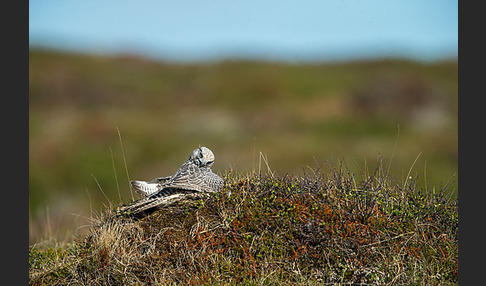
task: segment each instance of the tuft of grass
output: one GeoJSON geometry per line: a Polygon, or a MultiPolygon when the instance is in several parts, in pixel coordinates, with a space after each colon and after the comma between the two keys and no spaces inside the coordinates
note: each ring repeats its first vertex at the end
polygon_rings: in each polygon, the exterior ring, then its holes
{"type": "Polygon", "coordinates": [[[376,169],[358,174],[351,173],[344,162],[329,162],[317,170],[297,175],[234,174],[230,171],[224,175],[226,183],[222,191],[205,198],[178,202],[141,219],[117,217],[110,209],[94,218],[89,234],[62,248],[43,248],[39,245],[30,246],[29,255],[29,276],[31,285],[126,285],[172,285],[176,284],[189,285],[320,285],[324,284],[405,285],[455,285],[458,281],[458,223],[457,200],[448,195],[447,187],[420,189],[413,177],[401,182],[387,175],[385,166],[378,164],[376,169]]]}

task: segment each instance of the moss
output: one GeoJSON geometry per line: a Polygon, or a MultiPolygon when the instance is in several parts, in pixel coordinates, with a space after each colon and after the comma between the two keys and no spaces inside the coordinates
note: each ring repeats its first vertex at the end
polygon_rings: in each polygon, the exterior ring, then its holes
{"type": "Polygon", "coordinates": [[[39,249],[33,246],[30,250],[30,264],[31,284],[45,284],[61,276],[67,284],[169,284],[200,285],[227,284],[231,285],[278,284],[366,283],[371,284],[395,283],[400,285],[421,284],[457,284],[457,228],[457,201],[446,196],[446,189],[432,193],[418,188],[412,181],[404,184],[388,176],[379,164],[376,171],[357,182],[354,175],[341,164],[329,164],[329,171],[309,174],[277,176],[252,174],[244,176],[225,175],[226,184],[223,190],[202,200],[179,202],[138,220],[116,217],[108,211],[94,223],[88,236],[80,239],[68,250],[39,249]],[[62,260],[65,265],[54,272],[46,270],[62,260]],[[44,275],[33,275],[40,272],[44,275]]]}

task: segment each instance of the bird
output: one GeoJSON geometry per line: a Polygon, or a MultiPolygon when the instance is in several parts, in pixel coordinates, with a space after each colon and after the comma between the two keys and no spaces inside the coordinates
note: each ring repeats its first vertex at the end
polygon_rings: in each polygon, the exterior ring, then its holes
{"type": "Polygon", "coordinates": [[[212,172],[211,167],[214,163],[215,158],[213,153],[208,147],[198,147],[192,151],[189,157],[172,176],[159,177],[149,181],[135,180],[130,182],[135,191],[143,196],[141,199],[121,208],[118,213],[137,215],[156,208],[161,205],[169,201],[184,197],[186,195],[197,193],[212,193],[220,191],[224,185],[224,180],[218,175],[212,172]]]}

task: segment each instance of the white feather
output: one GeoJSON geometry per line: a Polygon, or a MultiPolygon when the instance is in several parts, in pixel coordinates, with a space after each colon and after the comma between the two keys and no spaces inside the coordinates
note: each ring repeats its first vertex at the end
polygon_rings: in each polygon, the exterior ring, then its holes
{"type": "Polygon", "coordinates": [[[159,191],[159,184],[157,183],[148,183],[144,181],[131,181],[131,183],[134,189],[140,194],[147,196],[151,195],[158,191],[159,191]]]}

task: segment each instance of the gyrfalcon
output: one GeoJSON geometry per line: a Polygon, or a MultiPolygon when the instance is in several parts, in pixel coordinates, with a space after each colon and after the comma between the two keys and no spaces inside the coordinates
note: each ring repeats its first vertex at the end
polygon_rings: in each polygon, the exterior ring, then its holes
{"type": "Polygon", "coordinates": [[[150,181],[145,181],[135,180],[130,182],[134,189],[140,194],[145,197],[127,206],[122,207],[119,212],[127,214],[136,215],[141,213],[147,210],[152,209],[167,201],[168,196],[174,196],[178,194],[203,193],[211,193],[220,191],[224,184],[224,180],[219,176],[211,171],[211,167],[215,158],[213,153],[208,147],[200,147],[193,150],[188,160],[184,162],[175,174],[171,176],[156,178],[150,181]]]}

